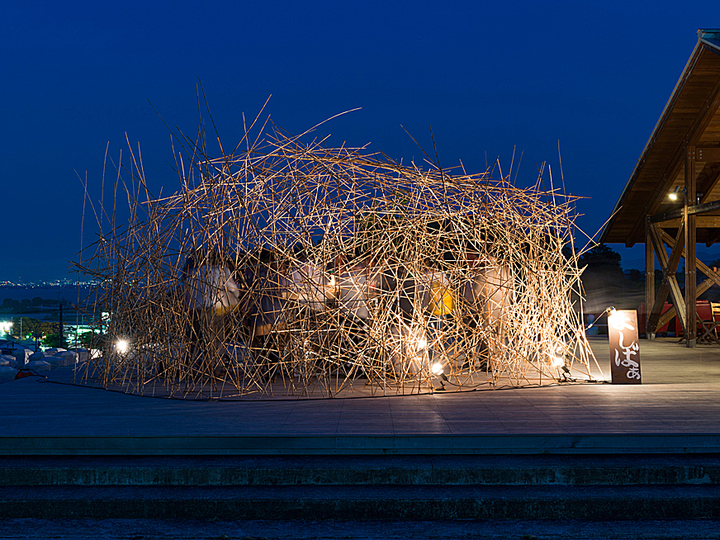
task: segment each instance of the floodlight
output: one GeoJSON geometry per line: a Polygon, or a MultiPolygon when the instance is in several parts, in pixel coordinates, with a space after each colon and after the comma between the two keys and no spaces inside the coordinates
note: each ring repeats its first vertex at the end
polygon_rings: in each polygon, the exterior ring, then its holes
{"type": "Polygon", "coordinates": [[[602,316],[608,314],[611,316],[615,315],[617,311],[615,307],[614,306],[610,306],[604,310],[593,322],[588,325],[585,329],[586,332],[594,326],[595,326],[602,316]]]}
{"type": "Polygon", "coordinates": [[[440,386],[434,389],[436,391],[444,391],[446,390],[444,382],[450,382],[447,376],[445,375],[442,364],[439,362],[437,362],[432,365],[432,371],[439,379],[440,386]]]}
{"type": "Polygon", "coordinates": [[[668,199],[673,202],[678,200],[679,198],[679,194],[680,192],[684,193],[685,191],[683,187],[682,190],[680,186],[676,186],[673,190],[668,193],[668,199]]]}
{"type": "Polygon", "coordinates": [[[128,341],[121,339],[116,342],[116,348],[117,352],[123,354],[127,352],[129,346],[128,341]]]}

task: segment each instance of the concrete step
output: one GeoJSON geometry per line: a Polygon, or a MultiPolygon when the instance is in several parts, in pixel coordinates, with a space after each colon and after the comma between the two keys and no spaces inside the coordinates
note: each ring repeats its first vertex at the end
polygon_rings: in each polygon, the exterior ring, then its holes
{"type": "Polygon", "coordinates": [[[373,486],[627,486],[720,485],[720,455],[692,455],[554,456],[432,456],[252,457],[53,457],[19,457],[5,456],[0,462],[0,486],[335,486],[340,485],[373,486]]]}
{"type": "Polygon", "coordinates": [[[299,520],[234,520],[224,521],[213,519],[192,520],[184,519],[63,519],[57,520],[35,519],[2,519],[0,523],[0,539],[38,539],[59,538],[65,540],[83,539],[102,540],[177,540],[240,539],[307,540],[330,539],[359,540],[395,540],[424,539],[443,540],[474,539],[491,540],[526,539],[549,540],[635,540],[639,538],[658,540],[717,540],[720,521],[716,520],[581,520],[458,520],[410,521],[388,520],[358,521],[336,520],[317,521],[299,520]]]}
{"type": "MultiPolygon", "coordinates": [[[[246,433],[242,435],[219,435],[212,429],[201,435],[205,428],[196,424],[200,421],[212,426],[214,418],[198,417],[187,425],[192,434],[172,435],[107,435],[108,429],[103,420],[102,434],[93,433],[97,428],[85,429],[82,419],[77,419],[77,430],[85,434],[68,436],[57,434],[58,428],[28,424],[23,417],[15,417],[11,430],[25,432],[22,436],[0,433],[0,455],[7,456],[299,456],[384,456],[395,455],[418,456],[441,455],[582,455],[589,454],[611,456],[634,454],[720,454],[720,433],[652,432],[648,433],[524,434],[473,434],[461,433],[455,434],[415,433],[397,434],[389,432],[378,434],[318,434],[301,431],[311,431],[306,424],[298,433],[275,435],[246,433]]],[[[145,432],[148,428],[144,421],[138,421],[138,429],[145,432]]],[[[314,422],[324,422],[324,415],[316,415],[314,422]]],[[[77,408],[82,409],[88,404],[77,404],[77,408]]],[[[163,428],[156,426],[154,431],[161,432],[163,428]]],[[[164,418],[154,420],[161,425],[164,418]]]]}
{"type": "Polygon", "coordinates": [[[206,519],[215,520],[455,520],[560,520],[709,519],[720,519],[720,485],[692,486],[675,486],[249,486],[235,487],[75,486],[25,486],[0,488],[0,519],[206,519]]]}

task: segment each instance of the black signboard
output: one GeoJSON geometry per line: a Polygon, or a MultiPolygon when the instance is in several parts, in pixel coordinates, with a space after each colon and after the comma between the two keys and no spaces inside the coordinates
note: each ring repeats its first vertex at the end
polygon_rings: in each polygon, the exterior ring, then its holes
{"type": "Polygon", "coordinates": [[[608,316],[608,327],[610,347],[612,384],[641,384],[639,345],[639,336],[637,320],[637,312],[633,310],[615,310],[608,316]]]}

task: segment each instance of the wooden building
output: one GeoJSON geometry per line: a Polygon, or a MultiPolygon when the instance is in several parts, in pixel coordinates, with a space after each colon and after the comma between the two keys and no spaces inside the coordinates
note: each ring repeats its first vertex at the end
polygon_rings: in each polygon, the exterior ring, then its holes
{"type": "Polygon", "coordinates": [[[601,232],[600,243],[623,243],[629,247],[639,243],[645,243],[646,276],[647,336],[653,340],[656,330],[676,315],[683,329],[688,347],[694,347],[697,339],[696,299],[714,284],[720,285],[720,274],[696,259],[696,244],[703,241],[708,247],[720,240],[720,29],[700,29],[698,33],[698,41],[613,211],[612,217],[601,232]],[[683,293],[676,279],[676,273],[681,257],[685,260],[685,289],[683,293]],[[655,286],[656,260],[663,278],[659,289],[655,286]],[[674,307],[671,311],[661,313],[669,294],[674,307]],[[702,282],[697,280],[697,271],[703,276],[702,282]]]}

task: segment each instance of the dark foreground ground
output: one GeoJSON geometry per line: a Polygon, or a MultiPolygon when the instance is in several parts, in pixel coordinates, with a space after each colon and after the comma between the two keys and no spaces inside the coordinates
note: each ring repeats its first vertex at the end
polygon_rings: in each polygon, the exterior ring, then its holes
{"type": "Polygon", "coordinates": [[[272,539],[368,539],[490,539],[494,540],[575,539],[670,539],[717,540],[720,536],[720,522],[711,520],[652,520],[591,522],[570,520],[562,521],[425,521],[399,522],[377,521],[370,522],[336,521],[243,521],[117,520],[50,520],[29,519],[0,521],[0,539],[34,538],[57,538],[65,540],[84,539],[129,539],[133,540],[206,539],[224,540],[229,539],[249,540],[272,539]]]}
{"type": "MultiPolygon", "coordinates": [[[[690,351],[673,340],[641,343],[643,386],[581,383],[532,388],[358,399],[203,402],[145,398],[28,378],[0,386],[0,539],[5,538],[199,538],[437,538],[720,539],[720,347],[704,345],[690,351]]],[[[606,373],[609,363],[606,340],[596,340],[593,345],[606,373]]],[[[52,372],[58,383],[69,378],[59,370],[52,372]]]]}

